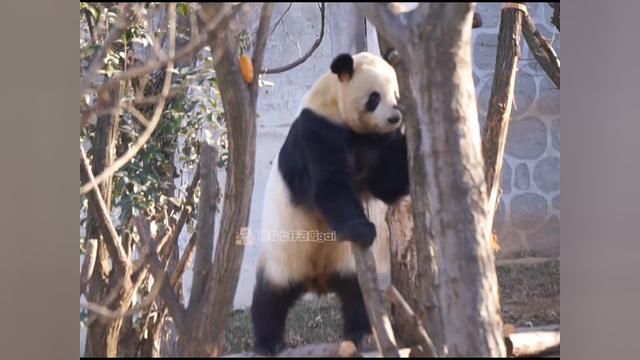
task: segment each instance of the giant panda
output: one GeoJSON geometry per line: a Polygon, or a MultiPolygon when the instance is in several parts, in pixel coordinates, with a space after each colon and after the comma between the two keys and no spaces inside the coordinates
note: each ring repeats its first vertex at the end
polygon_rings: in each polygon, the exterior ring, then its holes
{"type": "MultiPolygon", "coordinates": [[[[372,199],[392,204],[409,193],[409,177],[406,138],[401,130],[402,115],[398,108],[399,89],[394,68],[382,58],[366,51],[354,55],[341,54],[334,58],[327,72],[319,78],[302,99],[300,110],[279,152],[274,159],[266,185],[261,230],[263,243],[257,265],[256,281],[251,306],[255,353],[274,355],[283,349],[286,318],[289,310],[300,296],[309,292],[318,294],[333,293],[340,299],[343,322],[343,337],[358,345],[371,330],[356,272],[349,242],[368,249],[376,239],[377,229],[367,216],[363,204],[372,199]]],[[[374,246],[372,250],[377,263],[389,247],[374,246]]]]}

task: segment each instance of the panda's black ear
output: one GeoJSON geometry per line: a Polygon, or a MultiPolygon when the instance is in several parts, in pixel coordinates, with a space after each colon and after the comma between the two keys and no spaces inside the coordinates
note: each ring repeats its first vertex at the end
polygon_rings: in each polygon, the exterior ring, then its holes
{"type": "Polygon", "coordinates": [[[337,56],[332,62],[330,67],[332,72],[338,75],[340,81],[350,80],[353,75],[354,71],[354,63],[353,59],[351,55],[346,53],[344,53],[337,56]]]}

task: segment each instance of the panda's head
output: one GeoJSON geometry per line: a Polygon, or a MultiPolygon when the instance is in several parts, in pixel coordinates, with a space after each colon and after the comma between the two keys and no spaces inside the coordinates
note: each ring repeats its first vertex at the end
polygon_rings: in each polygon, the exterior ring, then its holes
{"type": "Polygon", "coordinates": [[[387,133],[395,130],[401,125],[402,115],[398,108],[399,90],[396,74],[392,66],[382,58],[371,53],[363,52],[352,56],[348,54],[340,54],[333,60],[330,67],[331,71],[337,78],[336,100],[341,119],[349,127],[358,132],[365,133],[387,133]]]}

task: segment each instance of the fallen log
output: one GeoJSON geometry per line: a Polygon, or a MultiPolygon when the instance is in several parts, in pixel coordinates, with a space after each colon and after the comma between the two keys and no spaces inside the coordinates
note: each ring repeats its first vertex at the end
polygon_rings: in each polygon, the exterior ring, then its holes
{"type": "MultiPolygon", "coordinates": [[[[516,328],[506,323],[504,331],[504,336],[508,357],[558,356],[560,347],[560,325],[554,325],[526,328],[516,328]]],[[[311,344],[284,350],[275,357],[325,357],[329,358],[360,357],[369,358],[382,356],[373,343],[368,345],[358,351],[353,343],[346,341],[338,343],[331,343],[311,344]]],[[[424,350],[415,347],[398,349],[399,357],[403,358],[414,357],[424,350]]],[[[230,358],[243,357],[261,357],[251,352],[228,354],[221,356],[230,358]]]]}
{"type": "Polygon", "coordinates": [[[531,357],[547,355],[553,353],[559,353],[560,343],[560,325],[549,326],[530,328],[518,328],[513,333],[505,334],[505,341],[508,357],[531,357]]]}

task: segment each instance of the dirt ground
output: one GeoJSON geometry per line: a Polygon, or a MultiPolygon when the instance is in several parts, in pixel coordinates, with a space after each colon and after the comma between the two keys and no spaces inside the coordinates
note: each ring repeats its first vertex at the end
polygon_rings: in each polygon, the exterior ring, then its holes
{"type": "MultiPolygon", "coordinates": [[[[538,326],[560,323],[560,266],[559,259],[551,259],[543,262],[527,262],[503,264],[498,266],[498,278],[504,322],[519,327],[538,326]]],[[[326,297],[315,301],[299,301],[290,313],[287,322],[287,342],[291,347],[314,343],[335,342],[340,339],[342,324],[338,301],[326,297]]],[[[250,351],[252,343],[252,333],[249,311],[239,310],[232,314],[227,325],[226,342],[226,353],[250,351]]]]}

